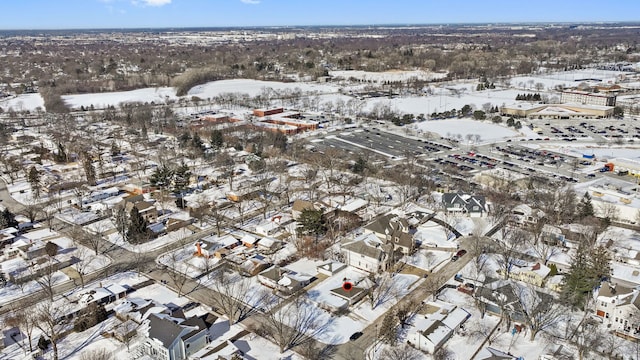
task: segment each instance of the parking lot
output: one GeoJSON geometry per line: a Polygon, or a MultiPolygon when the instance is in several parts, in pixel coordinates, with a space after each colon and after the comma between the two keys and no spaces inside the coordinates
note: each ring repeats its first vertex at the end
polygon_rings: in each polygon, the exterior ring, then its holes
{"type": "MultiPolygon", "coordinates": [[[[391,159],[401,159],[409,154],[419,157],[423,166],[434,168],[457,178],[468,178],[478,172],[498,168],[502,168],[517,172],[527,176],[533,176],[560,184],[590,181],[596,178],[612,176],[608,173],[602,173],[594,168],[595,164],[589,159],[581,158],[558,152],[531,148],[508,140],[504,143],[479,145],[471,149],[454,148],[449,145],[430,140],[407,137],[371,127],[328,133],[312,141],[318,148],[329,147],[341,148],[351,153],[356,154],[368,151],[379,154],[391,159]]],[[[602,143],[617,139],[611,135],[623,135],[627,141],[640,137],[640,127],[629,125],[620,120],[582,121],[552,120],[545,123],[543,119],[533,126],[542,133],[541,138],[523,139],[528,144],[536,143],[544,144],[548,141],[577,141],[594,142],[598,138],[602,143]]]]}
{"type": "Polygon", "coordinates": [[[323,137],[314,141],[315,145],[341,148],[354,154],[366,150],[387,156],[393,159],[402,158],[410,154],[416,156],[420,156],[427,155],[431,157],[440,152],[450,150],[450,146],[423,139],[418,139],[410,138],[380,130],[376,128],[369,129],[357,129],[349,131],[330,133],[323,137]]]}
{"type": "Polygon", "coordinates": [[[570,142],[574,141],[617,142],[631,142],[640,141],[640,127],[633,124],[630,119],[625,120],[609,119],[600,119],[596,121],[590,120],[532,120],[531,127],[541,138],[533,138],[528,140],[544,141],[559,140],[570,142]]]}

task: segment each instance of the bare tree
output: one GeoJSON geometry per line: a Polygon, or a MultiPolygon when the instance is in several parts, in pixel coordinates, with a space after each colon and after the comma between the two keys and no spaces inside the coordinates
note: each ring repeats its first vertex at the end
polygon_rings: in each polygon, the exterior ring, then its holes
{"type": "Polygon", "coordinates": [[[81,282],[81,286],[83,289],[85,285],[84,276],[86,275],[85,273],[92,263],[96,260],[96,256],[90,252],[91,250],[77,243],[76,244],[76,249],[74,253],[74,256],[76,260],[75,264],[74,264],[81,282]]]}
{"type": "Polygon", "coordinates": [[[532,287],[519,284],[515,284],[512,288],[517,299],[520,309],[531,332],[530,339],[532,342],[538,333],[546,331],[554,327],[563,321],[569,310],[558,302],[557,300],[550,295],[538,292],[532,287]]]}
{"type": "Polygon", "coordinates": [[[32,275],[36,282],[45,293],[48,297],[50,301],[53,301],[54,294],[54,290],[53,288],[57,279],[56,272],[57,274],[57,267],[54,262],[54,257],[49,257],[46,262],[40,265],[31,264],[30,269],[32,275]]]}
{"type": "Polygon", "coordinates": [[[88,352],[84,352],[80,357],[80,360],[113,360],[113,353],[103,348],[95,350],[93,350],[88,352]]]}
{"type": "Polygon", "coordinates": [[[188,280],[187,270],[188,264],[183,264],[179,256],[179,250],[171,252],[169,256],[169,263],[167,269],[167,273],[176,289],[178,292],[178,297],[180,297],[184,294],[182,292],[188,280]]]}
{"type": "Polygon", "coordinates": [[[212,305],[229,319],[230,325],[245,318],[251,311],[253,306],[262,306],[260,298],[267,294],[252,294],[251,285],[249,280],[234,272],[230,272],[222,267],[212,273],[212,281],[210,287],[212,290],[210,298],[212,305]],[[250,299],[255,295],[256,299],[250,299]]]}
{"type": "Polygon", "coordinates": [[[383,360],[419,360],[424,358],[424,354],[412,347],[405,343],[395,346],[388,346],[383,349],[378,359],[383,360]]]}
{"type": "Polygon", "coordinates": [[[551,258],[561,252],[560,248],[549,242],[544,240],[535,241],[531,242],[530,246],[534,251],[537,257],[541,259],[544,263],[545,266],[551,258]]]}
{"type": "Polygon", "coordinates": [[[497,261],[503,273],[504,278],[508,280],[510,275],[511,266],[513,265],[513,261],[518,257],[521,250],[524,246],[527,240],[527,236],[524,231],[510,227],[504,227],[501,232],[502,234],[502,239],[496,242],[495,252],[498,256],[497,261]]]}
{"type": "Polygon", "coordinates": [[[51,342],[53,350],[53,359],[58,360],[58,343],[64,330],[66,322],[65,320],[67,315],[68,307],[61,304],[50,301],[45,301],[36,305],[33,311],[37,320],[36,326],[42,331],[43,335],[47,337],[51,342]]]}
{"type": "Polygon", "coordinates": [[[371,274],[370,279],[374,284],[373,287],[369,290],[368,294],[372,309],[389,301],[398,297],[398,290],[395,285],[394,279],[392,278],[390,273],[385,273],[378,276],[371,274]]]}
{"type": "Polygon", "coordinates": [[[27,309],[30,301],[28,300],[21,302],[20,307],[11,311],[4,320],[5,326],[15,327],[20,330],[20,334],[21,346],[26,350],[27,348],[24,343],[24,336],[25,334],[29,353],[33,352],[33,331],[35,330],[37,321],[35,314],[27,309]]]}
{"type": "Polygon", "coordinates": [[[312,339],[329,331],[333,324],[333,320],[328,320],[322,316],[322,311],[316,307],[303,301],[300,297],[296,297],[288,304],[284,308],[276,307],[265,313],[265,315],[260,318],[261,326],[258,332],[274,341],[279,347],[281,353],[290,348],[304,344],[312,339]]]}

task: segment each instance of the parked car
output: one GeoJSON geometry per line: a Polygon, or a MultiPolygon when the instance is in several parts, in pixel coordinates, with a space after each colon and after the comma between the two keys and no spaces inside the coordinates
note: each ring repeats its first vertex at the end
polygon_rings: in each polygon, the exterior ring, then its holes
{"type": "Polygon", "coordinates": [[[463,249],[461,250],[459,250],[456,254],[456,256],[461,257],[467,253],[467,251],[463,249]]]}

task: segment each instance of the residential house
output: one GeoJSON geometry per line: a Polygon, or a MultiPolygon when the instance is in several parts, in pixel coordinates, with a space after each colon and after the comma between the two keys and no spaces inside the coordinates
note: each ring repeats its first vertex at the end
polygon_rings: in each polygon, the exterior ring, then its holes
{"type": "Polygon", "coordinates": [[[529,292],[526,296],[535,296],[541,299],[543,298],[550,301],[552,296],[546,293],[530,289],[519,284],[511,280],[497,280],[476,288],[476,298],[479,302],[479,309],[483,312],[489,313],[498,316],[507,316],[515,321],[521,322],[525,322],[525,317],[517,294],[525,291],[529,292]]]}
{"type": "Polygon", "coordinates": [[[25,260],[31,260],[45,255],[46,253],[45,249],[46,243],[38,239],[27,239],[23,237],[19,237],[14,239],[13,243],[7,246],[3,250],[3,259],[11,259],[17,257],[19,257],[25,260]]]}
{"type": "Polygon", "coordinates": [[[544,212],[532,208],[528,205],[524,204],[520,204],[513,208],[510,219],[511,223],[521,225],[528,226],[532,226],[537,224],[538,220],[544,217],[544,212]]]}
{"type": "Polygon", "coordinates": [[[265,236],[269,236],[273,235],[279,231],[280,229],[280,222],[276,219],[270,219],[272,220],[267,220],[260,223],[255,226],[255,233],[261,235],[265,236]]]}
{"type": "Polygon", "coordinates": [[[158,211],[155,206],[153,202],[147,201],[144,199],[143,195],[135,195],[123,199],[120,203],[116,205],[114,213],[116,215],[118,210],[124,208],[127,215],[131,212],[132,208],[135,207],[143,218],[149,223],[155,223],[158,218],[158,211]]]}
{"type": "Polygon", "coordinates": [[[286,295],[290,295],[300,290],[310,283],[313,277],[310,275],[300,273],[275,265],[274,265],[258,274],[258,280],[264,285],[274,289],[286,295]]]}
{"type": "Polygon", "coordinates": [[[259,250],[266,253],[271,253],[276,251],[281,248],[282,245],[280,241],[276,239],[269,237],[262,237],[258,242],[257,246],[258,250],[259,250]]]}
{"type": "Polygon", "coordinates": [[[242,245],[248,248],[254,248],[256,245],[258,241],[258,238],[247,233],[239,240],[242,242],[242,245]]]}
{"type": "Polygon", "coordinates": [[[79,303],[84,304],[88,304],[94,302],[100,305],[108,304],[126,296],[126,294],[132,290],[131,288],[127,288],[117,284],[110,284],[104,287],[98,287],[85,291],[79,295],[79,303]]]}
{"type": "Polygon", "coordinates": [[[355,241],[342,245],[341,249],[344,256],[345,263],[362,270],[373,273],[381,272],[387,269],[387,261],[388,256],[384,250],[384,246],[382,242],[378,237],[371,233],[365,233],[353,239],[355,241]]]}
{"type": "Polygon", "coordinates": [[[342,270],[346,268],[346,264],[336,261],[330,261],[328,262],[320,265],[316,267],[316,268],[318,272],[327,276],[331,276],[334,275],[342,270]]]}
{"type": "Polygon", "coordinates": [[[433,354],[445,344],[452,336],[457,329],[461,328],[463,323],[472,315],[462,308],[446,303],[429,303],[438,310],[422,317],[417,317],[412,330],[408,335],[407,341],[413,346],[419,350],[423,350],[433,354]]]}
{"type": "Polygon", "coordinates": [[[507,352],[502,351],[491,347],[485,347],[473,358],[476,360],[516,360],[520,358],[514,356],[507,352]]]}
{"type": "MultiPolygon", "coordinates": [[[[544,281],[549,274],[551,270],[550,268],[540,263],[535,264],[530,266],[521,266],[512,265],[509,270],[509,277],[512,279],[525,282],[534,285],[541,287],[544,281]]],[[[505,268],[500,269],[500,274],[504,276],[505,274],[505,268]]]]}
{"type": "Polygon", "coordinates": [[[124,322],[128,320],[132,320],[139,324],[141,324],[144,319],[143,315],[150,309],[156,307],[153,301],[149,299],[144,299],[136,297],[128,297],[127,299],[121,302],[113,308],[116,317],[120,320],[124,322]]]}
{"type": "Polygon", "coordinates": [[[550,225],[545,223],[542,228],[541,233],[540,241],[544,242],[545,244],[554,246],[559,245],[563,245],[564,247],[566,241],[562,229],[556,226],[550,225]]]}
{"type": "Polygon", "coordinates": [[[413,233],[415,233],[415,228],[410,226],[407,220],[395,214],[388,214],[377,218],[377,219],[372,222],[364,226],[364,232],[374,234],[387,245],[392,244],[393,248],[398,250],[405,254],[411,253],[415,247],[415,243],[413,239],[413,233]]]}
{"type": "Polygon", "coordinates": [[[618,285],[614,285],[610,283],[603,283],[599,289],[595,307],[596,315],[603,319],[603,324],[621,336],[640,339],[640,290],[628,288],[618,285]]]}
{"type": "Polygon", "coordinates": [[[181,360],[189,358],[190,356],[204,347],[209,343],[209,339],[206,325],[202,319],[196,317],[187,319],[183,319],[172,317],[166,314],[151,314],[149,317],[149,330],[145,346],[146,353],[156,360],[181,360]]]}
{"type": "Polygon", "coordinates": [[[484,196],[472,195],[460,193],[443,193],[442,198],[443,206],[448,213],[459,214],[465,214],[471,217],[479,217],[486,216],[488,212],[488,207],[484,196]]]}

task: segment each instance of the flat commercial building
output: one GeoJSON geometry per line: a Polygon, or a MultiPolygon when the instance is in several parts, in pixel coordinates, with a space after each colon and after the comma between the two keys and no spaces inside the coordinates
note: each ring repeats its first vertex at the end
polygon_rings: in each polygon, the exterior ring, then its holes
{"type": "Polygon", "coordinates": [[[594,93],[579,91],[564,91],[561,95],[561,102],[564,103],[580,104],[585,105],[608,106],[615,106],[616,102],[616,96],[614,95],[599,93],[594,93]]]}
{"type": "Polygon", "coordinates": [[[540,104],[518,103],[512,105],[504,106],[500,109],[501,115],[513,116],[531,119],[580,119],[607,118],[613,116],[614,106],[567,104],[540,104]]]}

